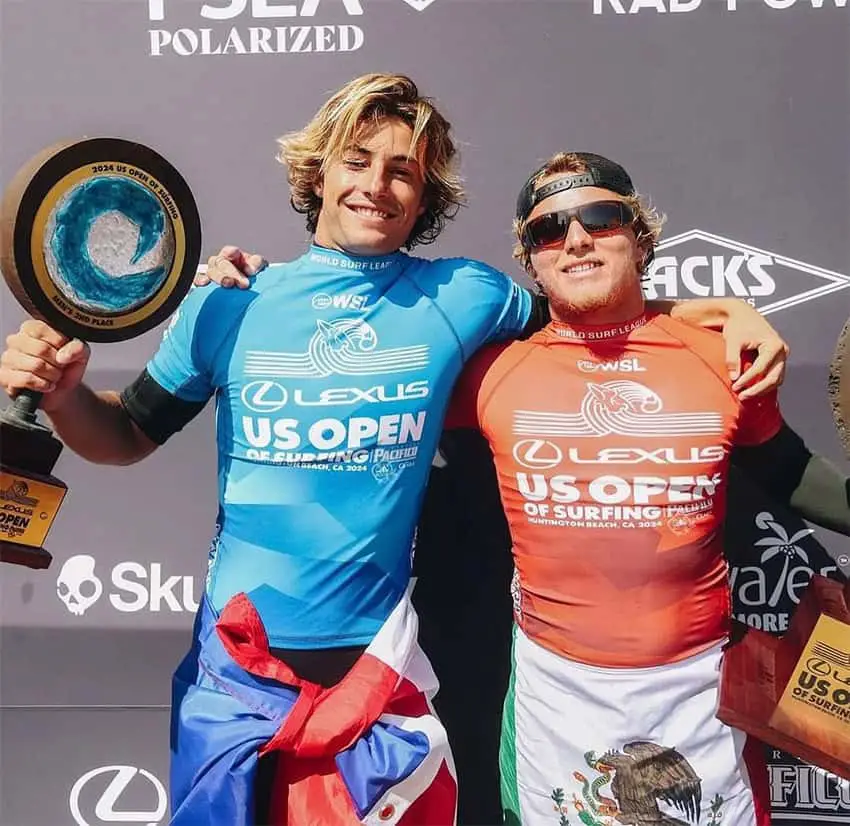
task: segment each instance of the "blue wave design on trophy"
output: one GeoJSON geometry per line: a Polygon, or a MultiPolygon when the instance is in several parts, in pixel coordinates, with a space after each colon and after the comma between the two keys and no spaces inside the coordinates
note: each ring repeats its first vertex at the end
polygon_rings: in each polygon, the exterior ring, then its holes
{"type": "Polygon", "coordinates": [[[96,312],[115,313],[125,312],[150,299],[162,285],[169,273],[174,251],[173,230],[159,199],[144,186],[126,177],[115,175],[105,175],[87,180],[70,191],[56,209],[48,229],[50,255],[47,267],[57,287],[76,304],[96,312]]]}

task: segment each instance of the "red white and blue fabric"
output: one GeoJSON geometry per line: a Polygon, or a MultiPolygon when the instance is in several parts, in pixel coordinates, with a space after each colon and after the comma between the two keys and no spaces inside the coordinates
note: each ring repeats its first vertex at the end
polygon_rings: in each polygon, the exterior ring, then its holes
{"type": "Polygon", "coordinates": [[[172,826],[255,826],[253,785],[259,757],[273,750],[279,751],[277,775],[272,794],[272,823],[282,826],[346,826],[353,824],[400,826],[451,826],[456,823],[457,781],[445,730],[435,715],[430,702],[437,689],[437,678],[417,642],[418,620],[408,591],[355,665],[340,683],[328,690],[299,679],[287,665],[270,655],[266,634],[256,610],[244,593],[233,597],[217,619],[205,600],[196,619],[193,647],[174,675],[171,748],[172,826]]]}

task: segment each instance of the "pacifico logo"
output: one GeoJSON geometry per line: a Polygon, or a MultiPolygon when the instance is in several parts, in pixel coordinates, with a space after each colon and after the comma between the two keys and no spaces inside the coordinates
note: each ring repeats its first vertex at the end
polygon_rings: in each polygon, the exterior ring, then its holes
{"type": "MultiPolygon", "coordinates": [[[[201,55],[280,54],[351,52],[361,49],[365,42],[365,32],[357,23],[364,14],[363,0],[210,0],[194,0],[147,0],[148,20],[155,26],[148,30],[150,55],[156,57],[171,55],[183,57],[201,55]],[[187,15],[187,6],[193,10],[187,15]]],[[[399,0],[417,12],[426,10],[436,0],[399,0]]]]}
{"type": "MultiPolygon", "coordinates": [[[[194,613],[199,608],[195,596],[194,577],[177,575],[165,577],[160,563],[143,564],[128,561],[119,563],[104,574],[108,587],[108,600],[114,609],[123,613],[132,613],[147,610],[155,613],[165,611],[194,613]]],[[[105,589],[104,582],[96,572],[96,560],[92,555],[74,555],[65,561],[57,577],[56,592],[58,597],[70,613],[81,617],[101,598],[105,589]]]]}
{"type": "Polygon", "coordinates": [[[850,780],[845,780],[827,771],[801,762],[781,751],[773,751],[768,767],[770,782],[770,803],[773,821],[789,820],[796,823],[808,821],[835,824],[850,824],[850,780]]]}
{"type": "Polygon", "coordinates": [[[645,278],[644,290],[648,299],[670,299],[696,297],[737,297],[750,303],[764,315],[804,303],[850,286],[850,276],[824,269],[699,230],[692,230],[663,241],[658,247],[656,257],[645,278]]]}
{"type": "Polygon", "coordinates": [[[145,769],[124,765],[111,765],[92,769],[81,776],[72,786],[69,797],[69,805],[72,817],[77,826],[98,826],[102,824],[127,823],[144,824],[148,826],[158,826],[166,817],[167,795],[164,785],[155,775],[145,769]]]}

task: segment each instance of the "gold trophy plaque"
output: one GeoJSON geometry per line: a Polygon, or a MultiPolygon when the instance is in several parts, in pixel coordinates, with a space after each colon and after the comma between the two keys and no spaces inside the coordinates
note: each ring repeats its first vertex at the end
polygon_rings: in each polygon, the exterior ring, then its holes
{"type": "Polygon", "coordinates": [[[850,583],[843,584],[815,574],[795,611],[788,630],[781,638],[752,628],[735,624],[739,635],[724,652],[718,717],[727,724],[751,734],[766,743],[846,779],[850,779],[850,583]]]}

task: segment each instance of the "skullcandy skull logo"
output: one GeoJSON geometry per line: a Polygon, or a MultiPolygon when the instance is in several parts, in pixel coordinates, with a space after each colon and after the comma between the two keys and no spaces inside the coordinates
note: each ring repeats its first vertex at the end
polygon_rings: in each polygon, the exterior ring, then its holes
{"type": "Polygon", "coordinates": [[[94,574],[95,558],[89,555],[76,555],[67,559],[61,569],[57,581],[57,593],[59,597],[66,606],[70,613],[79,616],[83,615],[101,596],[103,589],[102,581],[94,574]]]}

